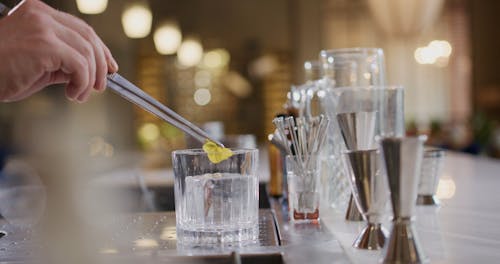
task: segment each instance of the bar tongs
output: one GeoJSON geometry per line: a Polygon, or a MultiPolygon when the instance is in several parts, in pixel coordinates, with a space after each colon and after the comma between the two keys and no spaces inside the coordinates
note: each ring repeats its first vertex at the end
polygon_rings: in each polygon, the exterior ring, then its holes
{"type": "Polygon", "coordinates": [[[126,79],[117,73],[112,73],[107,76],[107,86],[113,91],[132,103],[155,115],[161,119],[171,124],[190,135],[202,143],[205,143],[207,139],[224,148],[223,144],[213,138],[200,128],[196,126],[169,108],[158,101],[126,79]]]}

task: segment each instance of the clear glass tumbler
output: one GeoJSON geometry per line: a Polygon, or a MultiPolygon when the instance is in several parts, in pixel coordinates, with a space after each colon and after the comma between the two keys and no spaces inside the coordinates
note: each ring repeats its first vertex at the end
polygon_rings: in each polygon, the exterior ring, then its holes
{"type": "Polygon", "coordinates": [[[443,160],[446,152],[442,149],[431,147],[425,147],[422,161],[420,178],[419,180],[418,191],[417,204],[422,205],[435,205],[439,204],[439,202],[435,195],[437,191],[439,180],[443,165],[443,160]]]}
{"type": "Polygon", "coordinates": [[[286,166],[288,185],[288,192],[289,212],[290,220],[297,222],[310,222],[319,220],[320,192],[321,188],[320,179],[320,157],[317,155],[310,155],[306,162],[300,162],[297,157],[288,155],[286,158],[286,166]]]}
{"type": "Polygon", "coordinates": [[[220,163],[214,164],[208,158],[206,153],[200,149],[192,149],[190,150],[177,150],[172,153],[175,184],[176,225],[178,243],[186,245],[211,245],[215,244],[234,245],[255,242],[258,238],[258,213],[259,181],[257,173],[258,159],[258,149],[232,149],[234,155],[220,163]]]}

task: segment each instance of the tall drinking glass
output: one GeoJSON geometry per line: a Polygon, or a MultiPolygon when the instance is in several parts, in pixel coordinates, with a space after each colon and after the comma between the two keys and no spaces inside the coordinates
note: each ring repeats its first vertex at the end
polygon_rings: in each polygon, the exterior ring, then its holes
{"type": "MultiPolygon", "coordinates": [[[[316,87],[322,110],[333,122],[330,123],[328,138],[324,156],[330,169],[331,173],[329,177],[330,187],[328,198],[330,205],[342,211],[346,210],[347,202],[350,195],[350,189],[347,175],[347,169],[341,158],[345,148],[336,119],[336,114],[341,113],[348,112],[347,105],[357,100],[356,106],[352,106],[349,112],[369,111],[365,105],[363,98],[357,99],[356,96],[366,96],[363,92],[359,92],[359,88],[352,87],[382,87],[386,84],[385,67],[385,60],[383,50],[379,48],[347,48],[341,49],[324,50],[320,52],[320,61],[322,65],[323,79],[317,82],[316,87]],[[347,91],[352,88],[353,92],[347,91]],[[342,86],[342,90],[337,90],[342,86]]],[[[378,112],[380,116],[384,113],[378,112]]]]}
{"type": "Polygon", "coordinates": [[[335,81],[335,87],[358,86],[377,86],[386,84],[385,67],[385,62],[383,50],[379,48],[346,48],[344,49],[340,49],[324,50],[320,52],[320,59],[322,63],[324,76],[335,81]]]}
{"type": "Polygon", "coordinates": [[[227,245],[246,243],[250,243],[258,239],[258,200],[259,194],[257,169],[258,161],[258,149],[233,149],[233,156],[217,164],[211,162],[204,151],[200,149],[191,150],[179,150],[172,153],[175,182],[175,196],[177,239],[181,244],[190,245],[222,244],[227,245]]]}

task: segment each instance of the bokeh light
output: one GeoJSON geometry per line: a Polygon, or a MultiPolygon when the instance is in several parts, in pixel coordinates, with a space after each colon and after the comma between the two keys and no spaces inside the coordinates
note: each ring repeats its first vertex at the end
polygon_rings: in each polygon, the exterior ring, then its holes
{"type": "Polygon", "coordinates": [[[439,199],[451,199],[455,194],[456,190],[456,186],[454,180],[448,177],[443,177],[443,178],[439,180],[436,196],[439,199]]]}
{"type": "Polygon", "coordinates": [[[143,3],[134,3],[126,7],[122,15],[122,24],[125,34],[130,38],[143,38],[150,34],[151,29],[152,19],[152,15],[151,11],[147,5],[143,3]]]}
{"type": "Polygon", "coordinates": [[[227,50],[223,49],[215,49],[205,53],[203,57],[203,63],[205,67],[210,68],[219,68],[224,67],[229,63],[230,57],[229,53],[227,50]]]}
{"type": "Polygon", "coordinates": [[[158,139],[160,135],[160,131],[158,126],[152,123],[145,123],[139,128],[138,133],[139,139],[143,142],[148,143],[154,141],[158,139]]]}
{"type": "Polygon", "coordinates": [[[414,55],[415,60],[420,64],[434,64],[435,66],[442,67],[446,66],[448,62],[448,59],[452,52],[451,44],[447,41],[443,40],[432,40],[427,46],[423,47],[419,47],[415,50],[414,55]]]}
{"type": "Polygon", "coordinates": [[[80,12],[84,14],[99,14],[105,11],[107,7],[108,3],[108,0],[76,0],[77,7],[80,12]]]}
{"type": "Polygon", "coordinates": [[[201,89],[196,90],[194,94],[194,100],[197,105],[203,106],[208,104],[211,100],[211,94],[209,90],[205,88],[201,88],[201,89]]]}
{"type": "Polygon", "coordinates": [[[188,38],[182,42],[178,50],[177,54],[178,62],[182,65],[186,67],[190,67],[195,66],[201,61],[203,54],[203,49],[201,43],[196,39],[192,38],[188,38]]]}
{"type": "Polygon", "coordinates": [[[436,50],[440,57],[448,57],[450,56],[452,52],[452,48],[450,43],[448,41],[442,40],[434,40],[430,42],[428,46],[436,50]]]}
{"type": "Polygon", "coordinates": [[[311,70],[312,69],[312,65],[311,62],[308,61],[304,63],[304,68],[307,70],[311,70]]]}
{"type": "Polygon", "coordinates": [[[154,42],[156,49],[160,54],[167,55],[176,53],[181,43],[182,39],[182,35],[180,30],[177,24],[173,22],[168,21],[163,23],[155,30],[154,37],[154,42]]]}

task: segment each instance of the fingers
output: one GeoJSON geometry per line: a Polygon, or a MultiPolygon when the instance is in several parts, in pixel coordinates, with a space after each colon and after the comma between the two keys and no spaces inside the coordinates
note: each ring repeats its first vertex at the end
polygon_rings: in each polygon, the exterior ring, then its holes
{"type": "Polygon", "coordinates": [[[103,91],[106,87],[106,76],[108,71],[107,68],[106,58],[103,49],[99,48],[94,48],[95,55],[100,59],[96,60],[96,79],[95,83],[94,88],[99,91],[103,91]]]}
{"type": "MultiPolygon", "coordinates": [[[[92,29],[88,25],[82,21],[70,15],[54,10],[53,15],[54,19],[57,21],[67,29],[66,32],[73,32],[78,35],[79,35],[78,39],[90,45],[92,49],[93,58],[93,62],[94,68],[92,68],[93,78],[91,81],[91,86],[95,89],[101,91],[105,89],[105,85],[106,83],[105,78],[108,71],[107,68],[106,58],[99,39],[92,29]]],[[[74,43],[70,41],[70,46],[74,43]]],[[[78,97],[83,94],[82,92],[78,97]]]]}
{"type": "Polygon", "coordinates": [[[70,80],[70,76],[69,76],[61,70],[54,72],[52,72],[49,74],[47,84],[50,85],[55,84],[68,83],[70,80]]]}
{"type": "Polygon", "coordinates": [[[112,65],[110,66],[112,67],[108,68],[108,73],[113,73],[118,71],[119,67],[117,63],[113,57],[108,47],[103,43],[101,39],[98,40],[100,41],[104,51],[108,65],[112,65]]]}
{"type": "Polygon", "coordinates": [[[54,18],[61,23],[64,24],[77,32],[86,39],[93,44],[94,48],[98,50],[98,53],[104,54],[104,62],[107,67],[102,78],[96,80],[103,80],[103,86],[105,86],[105,76],[108,72],[110,73],[118,71],[118,66],[116,62],[112,56],[110,51],[102,41],[96,34],[92,28],[87,24],[83,21],[72,16],[66,13],[61,12],[54,10],[54,18]]]}
{"type": "Polygon", "coordinates": [[[93,88],[102,90],[103,81],[98,81],[98,78],[104,78],[103,75],[106,70],[105,59],[103,52],[95,48],[79,34],[71,29],[61,24],[55,23],[56,36],[66,44],[74,49],[82,55],[87,61],[89,76],[89,87],[78,87],[78,89],[73,91],[76,94],[70,94],[71,98],[81,102],[80,98],[88,98],[82,95],[90,95],[90,92],[93,88]]]}
{"type": "MultiPolygon", "coordinates": [[[[118,66],[111,53],[91,27],[81,20],[71,15],[56,10],[38,0],[25,0],[18,10],[23,12],[17,12],[19,16],[31,17],[35,15],[42,23],[33,22],[38,31],[43,31],[43,34],[39,34],[40,38],[38,51],[43,58],[42,65],[44,75],[50,76],[41,79],[45,82],[59,81],[59,79],[67,81],[66,94],[70,100],[76,100],[80,102],[86,101],[90,96],[93,89],[100,91],[104,90],[107,84],[106,77],[107,74],[118,70],[118,66]],[[59,72],[56,77],[52,76],[52,72],[59,72]]],[[[41,84],[36,82],[39,87],[41,84]]]]}
{"type": "Polygon", "coordinates": [[[90,74],[91,74],[88,70],[88,62],[86,58],[81,55],[78,51],[61,40],[53,51],[57,58],[65,58],[59,61],[61,70],[65,74],[70,76],[70,80],[66,87],[66,96],[71,100],[77,100],[79,96],[89,89],[90,85],[90,74]]]}
{"type": "Polygon", "coordinates": [[[86,102],[90,97],[92,90],[93,89],[87,89],[87,90],[83,92],[85,93],[80,94],[76,99],[77,102],[82,103],[86,102]]]}
{"type": "MultiPolygon", "coordinates": [[[[52,9],[49,12],[55,20],[66,27],[69,31],[73,31],[77,33],[88,43],[92,46],[95,65],[95,71],[93,67],[90,72],[95,72],[94,78],[91,82],[93,88],[99,91],[103,91],[106,87],[107,82],[106,77],[108,73],[112,73],[118,71],[118,65],[112,56],[110,51],[89,25],[83,21],[69,14],[52,9]]],[[[69,40],[65,40],[71,47],[74,43],[69,40]]],[[[76,97],[80,97],[83,93],[81,93],[76,97]]]]}
{"type": "Polygon", "coordinates": [[[69,75],[65,73],[61,70],[57,70],[59,71],[51,72],[48,74],[43,75],[39,80],[35,81],[35,82],[34,86],[30,87],[31,88],[26,90],[13,99],[15,100],[19,100],[23,98],[25,98],[39,91],[39,90],[44,87],[41,87],[36,84],[41,83],[43,83],[45,87],[46,86],[55,84],[68,83],[71,79],[69,75]]]}

